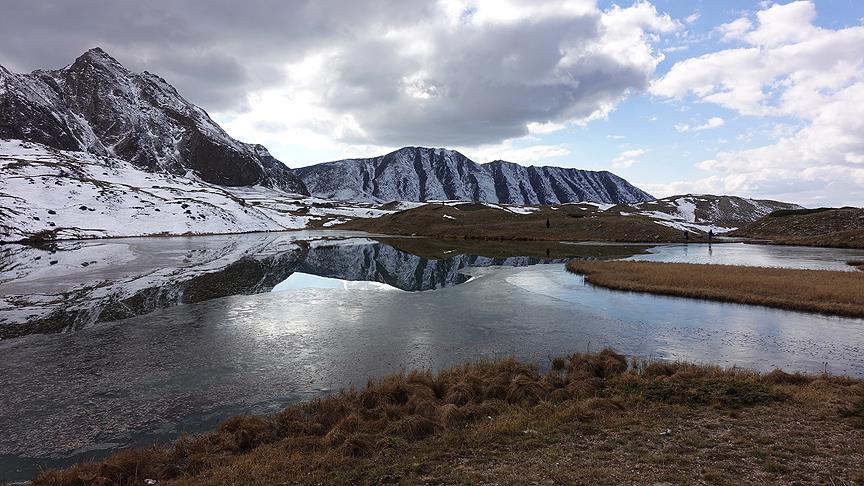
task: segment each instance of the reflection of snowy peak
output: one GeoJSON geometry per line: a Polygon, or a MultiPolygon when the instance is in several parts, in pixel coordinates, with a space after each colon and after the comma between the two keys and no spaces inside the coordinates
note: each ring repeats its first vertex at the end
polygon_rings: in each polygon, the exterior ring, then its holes
{"type": "Polygon", "coordinates": [[[368,281],[384,283],[396,288],[411,291],[427,290],[455,285],[466,281],[467,277],[457,271],[466,266],[455,259],[441,260],[428,260],[412,254],[400,251],[390,246],[370,243],[347,245],[340,244],[313,245],[303,262],[300,271],[321,276],[353,281],[368,281]]]}
{"type": "Polygon", "coordinates": [[[682,195],[633,204],[623,210],[655,218],[658,223],[684,230],[698,229],[706,231],[710,229],[716,232],[726,232],[754,221],[774,211],[784,209],[799,209],[799,205],[768,200],[757,200],[731,196],[697,195],[682,195]]]}
{"type": "Polygon", "coordinates": [[[204,110],[186,101],[163,79],[150,73],[132,73],[98,47],[85,53],[67,67],[52,71],[42,70],[27,74],[13,74],[0,66],[0,138],[28,140],[62,150],[88,152],[96,155],[117,157],[145,170],[181,175],[191,172],[207,182],[229,186],[263,185],[306,195],[305,187],[287,167],[273,157],[261,146],[242,143],[232,138],[213,121],[204,110]]]}
{"type": "Polygon", "coordinates": [[[303,243],[271,235],[260,235],[247,238],[219,236],[207,238],[140,239],[62,242],[48,249],[19,245],[0,246],[0,339],[34,333],[47,333],[78,329],[93,323],[123,319],[183,303],[194,303],[231,295],[265,292],[289,276],[304,255],[303,243]]]}
{"type": "Polygon", "coordinates": [[[295,272],[352,281],[380,282],[407,291],[431,290],[461,284],[469,279],[459,271],[468,266],[508,265],[520,266],[552,261],[531,257],[491,258],[461,255],[441,260],[427,259],[365,238],[337,241],[324,241],[325,236],[305,235],[309,240],[297,240],[298,233],[290,236],[269,234],[159,239],[142,238],[95,241],[58,242],[52,249],[15,245],[0,247],[0,339],[35,333],[46,333],[77,329],[96,322],[119,320],[179,304],[200,302],[231,295],[268,292],[295,272]]]}
{"type": "Polygon", "coordinates": [[[503,258],[491,258],[480,256],[458,254],[446,259],[429,259],[399,250],[391,246],[370,241],[365,244],[322,243],[318,244],[314,242],[298,271],[326,277],[336,278],[344,280],[380,282],[402,290],[411,291],[421,291],[448,287],[467,281],[468,277],[459,271],[465,268],[496,265],[513,266],[523,266],[554,261],[531,257],[518,256],[503,258]]]}
{"type": "Polygon", "coordinates": [[[367,159],[349,159],[300,168],[295,170],[314,196],[331,199],[384,202],[396,200],[406,201],[456,200],[532,205],[588,201],[604,203],[630,203],[651,200],[651,196],[611,173],[552,167],[527,167],[505,161],[496,161],[486,164],[477,164],[458,152],[450,150],[413,147],[406,147],[386,155],[367,159]]]}

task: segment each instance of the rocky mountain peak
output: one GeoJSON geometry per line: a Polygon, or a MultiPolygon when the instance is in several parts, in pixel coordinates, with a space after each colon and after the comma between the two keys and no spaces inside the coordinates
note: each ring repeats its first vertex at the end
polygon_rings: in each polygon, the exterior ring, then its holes
{"type": "Polygon", "coordinates": [[[127,71],[116,59],[111,56],[100,47],[95,47],[87,51],[77,58],[70,67],[75,66],[90,65],[97,66],[118,68],[127,71]]]}
{"type": "Polygon", "coordinates": [[[84,53],[68,66],[58,70],[6,75],[0,90],[0,137],[37,142],[57,149],[81,151],[118,157],[150,171],[182,175],[191,171],[204,181],[225,186],[245,186],[260,185],[279,188],[291,192],[307,194],[306,188],[290,169],[270,155],[232,138],[200,108],[187,101],[161,77],[149,73],[139,74],[130,71],[102,49],[97,47],[84,53]]]}

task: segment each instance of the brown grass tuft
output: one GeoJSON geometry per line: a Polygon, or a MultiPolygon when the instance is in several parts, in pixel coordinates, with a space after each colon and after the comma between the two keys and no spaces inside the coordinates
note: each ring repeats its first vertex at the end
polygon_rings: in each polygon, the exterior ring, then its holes
{"type": "Polygon", "coordinates": [[[808,383],[812,381],[812,377],[805,376],[799,373],[790,374],[778,369],[773,370],[762,378],[763,382],[771,384],[788,384],[799,385],[808,383]]]}
{"type": "Polygon", "coordinates": [[[271,418],[260,416],[237,416],[223,422],[219,428],[220,445],[225,450],[237,453],[241,453],[246,452],[261,444],[275,441],[277,436],[275,425],[271,418]]]}
{"type": "Polygon", "coordinates": [[[453,404],[453,405],[462,406],[467,404],[473,400],[475,395],[472,387],[465,380],[450,387],[447,391],[444,399],[446,403],[453,404]]]}
{"type": "Polygon", "coordinates": [[[564,388],[556,388],[550,392],[547,398],[550,402],[555,403],[559,403],[564,402],[572,398],[572,394],[568,389],[564,388]]]}
{"type": "Polygon", "coordinates": [[[342,444],[340,448],[343,455],[353,457],[358,457],[368,455],[375,446],[376,440],[374,435],[362,433],[349,435],[342,444]]]}
{"type": "Polygon", "coordinates": [[[567,384],[565,389],[570,397],[579,400],[590,398],[596,396],[604,386],[604,380],[597,378],[587,378],[585,379],[573,380],[567,384]]]}
{"type": "Polygon", "coordinates": [[[579,353],[575,354],[570,357],[568,372],[574,375],[588,377],[605,378],[618,375],[627,370],[628,366],[627,359],[622,355],[616,353],[609,349],[604,349],[600,353],[594,354],[585,354],[579,353]]]}
{"type": "Polygon", "coordinates": [[[434,421],[419,415],[409,415],[391,424],[387,429],[387,433],[396,436],[411,440],[421,439],[434,433],[440,426],[434,421]]]}
{"type": "Polygon", "coordinates": [[[660,362],[652,362],[645,367],[642,373],[644,376],[649,377],[672,376],[678,371],[678,367],[673,364],[660,362]]]}
{"type": "Polygon", "coordinates": [[[446,428],[451,428],[460,424],[466,420],[466,413],[454,404],[443,404],[438,410],[438,420],[441,425],[446,428]]]}
{"type": "Polygon", "coordinates": [[[406,383],[410,385],[422,385],[426,387],[434,393],[435,397],[440,398],[442,395],[442,389],[440,383],[437,381],[435,376],[429,371],[413,371],[406,377],[406,383]]]}
{"type": "Polygon", "coordinates": [[[566,358],[562,357],[557,357],[551,360],[551,367],[553,370],[560,371],[565,369],[567,365],[567,361],[566,358]]]}
{"type": "Polygon", "coordinates": [[[425,417],[431,420],[436,420],[438,417],[438,408],[436,401],[433,397],[432,399],[416,396],[412,396],[407,405],[408,411],[413,414],[425,417]]]}
{"type": "Polygon", "coordinates": [[[512,404],[529,405],[533,405],[545,400],[549,391],[548,387],[534,377],[523,375],[518,375],[511,383],[507,393],[507,402],[512,404]]]}

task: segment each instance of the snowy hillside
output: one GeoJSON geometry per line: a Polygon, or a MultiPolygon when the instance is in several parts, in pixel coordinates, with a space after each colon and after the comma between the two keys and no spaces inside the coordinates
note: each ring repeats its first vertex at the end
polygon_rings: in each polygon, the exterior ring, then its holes
{"type": "Polygon", "coordinates": [[[523,205],[552,204],[585,201],[620,204],[652,200],[651,196],[611,173],[552,167],[527,167],[499,160],[486,164],[477,164],[458,152],[450,150],[415,147],[406,147],[386,155],[367,159],[349,159],[296,169],[295,173],[302,179],[312,195],[327,199],[370,202],[452,200],[477,201],[523,205]]]}
{"type": "Polygon", "coordinates": [[[191,174],[187,177],[145,171],[123,160],[80,152],[60,151],[35,143],[0,139],[0,241],[15,241],[35,235],[49,239],[91,238],[164,234],[204,234],[283,230],[335,224],[356,217],[373,217],[394,212],[360,204],[337,204],[266,187],[224,187],[205,182],[191,174]]]}
{"type": "Polygon", "coordinates": [[[735,196],[691,195],[687,194],[634,204],[624,210],[656,219],[658,223],[682,230],[712,231],[716,233],[725,233],[750,223],[776,210],[801,209],[798,205],[769,200],[755,200],[735,196]]]}
{"type": "Polygon", "coordinates": [[[302,194],[308,194],[304,186],[286,166],[271,156],[263,146],[241,143],[231,137],[209,117],[204,110],[188,102],[165,80],[151,73],[132,73],[101,49],[95,48],[85,53],[68,66],[58,70],[41,70],[28,74],[14,74],[0,66],[0,138],[28,140],[61,150],[81,151],[103,156],[112,156],[148,171],[180,175],[191,171],[204,181],[229,186],[265,186],[302,194]]]}

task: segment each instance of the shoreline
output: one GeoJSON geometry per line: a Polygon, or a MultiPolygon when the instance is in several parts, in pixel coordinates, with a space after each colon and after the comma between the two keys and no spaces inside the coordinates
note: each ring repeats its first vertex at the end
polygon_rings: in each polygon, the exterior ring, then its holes
{"type": "Polygon", "coordinates": [[[547,371],[541,374],[537,365],[508,359],[470,363],[433,373],[426,371],[401,372],[371,381],[365,388],[344,390],[329,397],[293,406],[274,414],[237,416],[224,422],[214,432],[181,437],[176,443],[121,451],[104,460],[41,473],[33,485],[98,484],[143,484],[145,479],[156,479],[159,484],[267,484],[288,479],[301,484],[323,483],[518,482],[576,482],[594,480],[602,482],[693,481],[733,482],[742,480],[777,482],[840,480],[845,483],[864,480],[859,466],[864,459],[864,380],[824,375],[788,374],[778,370],[767,373],[692,364],[631,360],[608,349],[595,354],[576,354],[551,360],[547,371]]]}
{"type": "MultiPolygon", "coordinates": [[[[72,238],[56,238],[40,239],[36,235],[16,240],[0,240],[0,247],[9,246],[19,246],[42,247],[57,243],[99,241],[137,238],[188,238],[218,236],[236,236],[260,234],[288,234],[302,232],[327,232],[370,235],[383,238],[396,239],[418,238],[448,242],[531,243],[591,245],[639,245],[652,246],[670,244],[696,245],[737,243],[772,246],[794,246],[831,249],[862,249],[864,246],[857,244],[853,245],[819,241],[772,239],[768,237],[728,236],[719,233],[711,241],[704,234],[687,239],[677,237],[673,238],[621,238],[617,237],[601,238],[568,238],[566,234],[555,234],[548,237],[493,234],[457,234],[390,232],[385,232],[373,227],[364,230],[362,226],[374,226],[370,224],[364,225],[361,219],[327,227],[319,226],[311,226],[303,228],[293,228],[228,232],[192,232],[172,234],[164,232],[143,234],[99,236],[72,238]]],[[[374,221],[379,218],[369,218],[374,221]]]]}
{"type": "Polygon", "coordinates": [[[786,310],[808,312],[864,319],[864,294],[860,293],[864,285],[864,275],[857,271],[809,270],[710,264],[676,263],[637,261],[594,261],[572,260],[565,265],[569,272],[584,275],[585,281],[593,285],[620,291],[628,291],[769,307],[786,310]]]}

